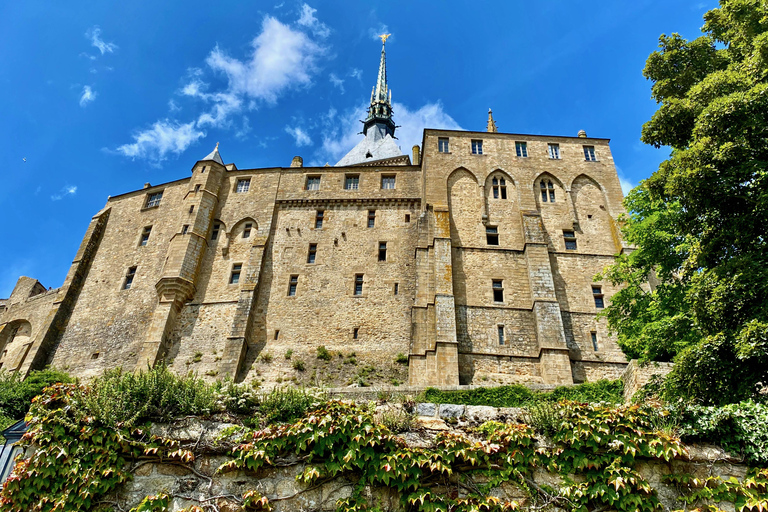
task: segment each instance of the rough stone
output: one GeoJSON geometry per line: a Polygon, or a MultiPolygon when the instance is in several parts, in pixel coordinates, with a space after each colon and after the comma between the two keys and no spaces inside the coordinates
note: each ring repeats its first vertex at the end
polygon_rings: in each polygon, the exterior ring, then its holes
{"type": "Polygon", "coordinates": [[[465,405],[445,404],[440,404],[438,412],[439,417],[443,419],[456,419],[460,418],[464,416],[465,410],[465,405]]]}
{"type": "Polygon", "coordinates": [[[437,405],[432,403],[417,403],[415,406],[415,412],[418,416],[422,416],[431,417],[436,416],[437,412],[437,405]]]}

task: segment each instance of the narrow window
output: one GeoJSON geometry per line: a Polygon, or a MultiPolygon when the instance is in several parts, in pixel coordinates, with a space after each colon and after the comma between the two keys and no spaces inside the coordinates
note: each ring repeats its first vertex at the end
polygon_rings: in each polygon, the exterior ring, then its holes
{"type": "Polygon", "coordinates": [[[126,274],[122,289],[127,290],[131,288],[137,269],[138,267],[134,266],[129,268],[126,274]]]}
{"type": "Polygon", "coordinates": [[[483,154],[483,141],[481,140],[472,140],[471,142],[471,146],[472,154],[481,155],[483,154]]]}
{"type": "Polygon", "coordinates": [[[495,176],[492,180],[492,186],[493,198],[498,200],[499,196],[499,182],[498,180],[495,176]]]}
{"type": "Polygon", "coordinates": [[[244,227],[242,238],[249,238],[251,233],[252,225],[251,223],[246,223],[244,227]]]}
{"type": "Polygon", "coordinates": [[[411,215],[409,214],[405,214],[405,223],[410,223],[411,217],[411,215]]]}
{"type": "Polygon", "coordinates": [[[358,329],[357,327],[353,329],[353,339],[358,339],[359,335],[359,327],[358,329]]]}
{"type": "Polygon", "coordinates": [[[311,264],[315,263],[316,257],[317,248],[317,244],[313,243],[311,243],[310,245],[309,243],[309,248],[307,262],[311,264]]]}
{"type": "Polygon", "coordinates": [[[604,296],[602,290],[600,286],[592,286],[592,292],[596,308],[604,308],[604,296]]]}
{"type": "Polygon", "coordinates": [[[145,208],[155,207],[159,206],[160,203],[163,195],[163,192],[159,192],[157,193],[149,194],[146,204],[145,208]]]}
{"type": "Polygon", "coordinates": [[[506,200],[507,196],[506,183],[504,178],[500,178],[499,183],[500,191],[501,195],[501,199],[506,200]]]}
{"type": "Polygon", "coordinates": [[[359,175],[346,175],[345,177],[344,190],[359,190],[359,175]]]}
{"type": "Polygon", "coordinates": [[[559,144],[548,144],[548,148],[549,158],[552,159],[560,159],[560,151],[559,144]]]}
{"type": "Polygon", "coordinates": [[[295,296],[296,294],[297,287],[298,281],[298,275],[291,275],[289,281],[288,296],[295,296]]]}
{"type": "Polygon", "coordinates": [[[315,229],[319,229],[322,228],[323,224],[324,216],[324,210],[318,210],[316,211],[315,224],[315,229]]]}
{"type": "Polygon", "coordinates": [[[438,138],[438,148],[439,152],[444,153],[448,153],[449,151],[449,141],[448,137],[444,138],[440,137],[442,138],[438,138]]]}
{"type": "Polygon", "coordinates": [[[503,288],[503,280],[492,280],[493,298],[494,302],[499,302],[499,303],[504,301],[503,288]]]}
{"type": "Polygon", "coordinates": [[[237,181],[236,192],[239,193],[245,193],[249,191],[250,183],[250,178],[246,179],[240,179],[237,181]]]}
{"type": "Polygon", "coordinates": [[[387,253],[387,242],[379,242],[378,257],[378,261],[386,261],[387,253]]]}
{"type": "Polygon", "coordinates": [[[382,175],[381,182],[381,188],[384,189],[395,189],[395,179],[396,179],[395,175],[382,175]]]}
{"type": "Polygon", "coordinates": [[[541,194],[542,202],[555,202],[555,191],[554,186],[551,180],[542,180],[540,183],[541,194]]]}
{"type": "Polygon", "coordinates": [[[554,203],[555,201],[555,192],[553,184],[551,181],[548,181],[547,186],[548,189],[550,202],[554,203]]]}
{"type": "Polygon", "coordinates": [[[307,176],[306,183],[306,190],[319,190],[320,188],[320,183],[321,177],[319,176],[307,176]]]}
{"type": "Polygon", "coordinates": [[[498,325],[497,327],[498,341],[500,346],[503,346],[505,341],[504,325],[498,325]]]}
{"type": "Polygon", "coordinates": [[[274,340],[278,340],[280,332],[279,328],[278,330],[277,328],[274,333],[274,340]]]}
{"type": "Polygon", "coordinates": [[[486,226],[486,233],[487,245],[492,245],[499,246],[499,241],[498,228],[494,226],[486,226]]]}
{"type": "Polygon", "coordinates": [[[203,166],[201,169],[201,175],[203,172],[204,174],[206,170],[206,166],[203,166]]]}
{"type": "Polygon", "coordinates": [[[394,295],[398,295],[399,293],[399,283],[394,283],[394,291],[393,289],[394,295]]]}
{"type": "Polygon", "coordinates": [[[142,246],[146,246],[148,242],[150,235],[152,227],[153,226],[147,226],[143,229],[139,245],[142,246]]]}
{"type": "Polygon", "coordinates": [[[564,229],[563,234],[565,245],[565,250],[577,250],[577,242],[574,231],[565,231],[564,229]]]}
{"type": "Polygon", "coordinates": [[[195,206],[196,205],[190,205],[189,209],[189,213],[192,214],[194,212],[195,206]]]}
{"type": "Polygon", "coordinates": [[[100,352],[96,352],[92,354],[91,357],[92,360],[98,359],[100,354],[98,353],[100,352]]]}
{"type": "Polygon", "coordinates": [[[230,277],[229,283],[232,284],[238,284],[239,282],[240,277],[242,268],[242,264],[238,263],[234,264],[233,264],[230,277]]]}
{"type": "Polygon", "coordinates": [[[182,229],[181,234],[187,234],[189,230],[190,225],[183,225],[182,229]]]}
{"type": "Polygon", "coordinates": [[[211,236],[211,240],[216,240],[218,237],[219,231],[221,226],[222,225],[218,223],[214,223],[212,230],[211,236]]]}
{"type": "Polygon", "coordinates": [[[597,333],[594,331],[592,331],[591,334],[591,339],[593,346],[594,351],[598,351],[598,342],[597,333]]]}
{"type": "Polygon", "coordinates": [[[194,189],[195,193],[198,193],[200,190],[201,186],[200,184],[196,184],[194,189]]]}
{"type": "Polygon", "coordinates": [[[363,291],[363,274],[356,274],[354,280],[354,295],[358,295],[356,296],[362,295],[363,291]]]}
{"type": "Polygon", "coordinates": [[[583,146],[584,153],[586,162],[587,161],[596,161],[596,158],[594,146],[583,146]]]}
{"type": "Polygon", "coordinates": [[[368,228],[373,228],[375,225],[375,210],[368,210],[367,225],[368,228]]]}
{"type": "Polygon", "coordinates": [[[541,196],[542,202],[547,202],[548,200],[547,192],[546,187],[546,183],[542,180],[540,183],[541,192],[541,196]]]}
{"type": "Polygon", "coordinates": [[[516,156],[521,157],[526,157],[528,156],[527,151],[527,143],[525,142],[515,142],[516,154],[516,156]]]}

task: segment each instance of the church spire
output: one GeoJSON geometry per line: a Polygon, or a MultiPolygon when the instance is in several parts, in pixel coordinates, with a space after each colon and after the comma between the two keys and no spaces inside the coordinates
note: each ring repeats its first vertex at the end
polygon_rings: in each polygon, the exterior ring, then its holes
{"type": "Polygon", "coordinates": [[[382,135],[387,133],[391,136],[394,136],[394,132],[396,127],[392,118],[391,93],[388,88],[386,69],[386,56],[385,47],[386,41],[390,36],[390,34],[384,34],[379,36],[382,41],[382,45],[379,71],[376,86],[372,89],[371,102],[368,111],[368,115],[364,122],[363,134],[366,134],[370,128],[375,127],[382,131],[382,135]]]}
{"type": "Polygon", "coordinates": [[[487,130],[487,132],[498,132],[497,127],[492,115],[492,111],[489,107],[488,115],[487,130]]]}

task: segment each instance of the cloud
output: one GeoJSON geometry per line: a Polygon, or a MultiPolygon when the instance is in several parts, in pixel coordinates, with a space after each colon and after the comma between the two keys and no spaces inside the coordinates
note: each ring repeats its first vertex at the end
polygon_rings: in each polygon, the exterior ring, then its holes
{"type": "Polygon", "coordinates": [[[75,195],[77,191],[77,186],[65,185],[58,193],[51,196],[51,200],[56,201],[60,200],[67,196],[71,195],[75,195]]]}
{"type": "Polygon", "coordinates": [[[171,112],[177,112],[181,110],[181,107],[177,105],[177,104],[172,98],[168,103],[168,107],[171,112]]]}
{"type": "Polygon", "coordinates": [[[235,137],[240,140],[244,140],[246,136],[251,130],[248,116],[243,116],[241,126],[235,133],[235,137]]]}
{"type": "Polygon", "coordinates": [[[329,75],[329,79],[334,86],[340,89],[341,93],[344,94],[345,92],[344,85],[344,80],[339,78],[336,74],[332,73],[329,75]]]}
{"type": "Polygon", "coordinates": [[[312,141],[308,135],[302,128],[298,127],[293,128],[286,126],[284,130],[295,138],[295,142],[298,147],[311,145],[312,141]]]}
{"type": "Polygon", "coordinates": [[[390,33],[387,24],[380,24],[376,27],[369,28],[368,33],[369,37],[375,40],[380,41],[380,35],[386,34],[390,33]]]}
{"type": "Polygon", "coordinates": [[[349,76],[351,77],[361,81],[362,79],[362,70],[357,68],[354,68],[350,71],[349,76]]]}
{"type": "Polygon", "coordinates": [[[398,103],[393,103],[393,116],[399,127],[396,132],[398,143],[407,155],[409,153],[413,145],[421,145],[422,141],[423,131],[426,128],[456,130],[464,130],[449,114],[444,111],[441,101],[428,103],[414,111],[408,109],[405,105],[398,103]]]}
{"type": "Polygon", "coordinates": [[[619,178],[621,188],[624,196],[626,197],[630,190],[631,190],[637,186],[637,183],[635,183],[625,176],[620,168],[616,165],[617,174],[619,178]]]}
{"type": "Polygon", "coordinates": [[[86,37],[88,37],[91,41],[92,46],[96,47],[100,52],[102,56],[106,53],[113,53],[116,48],[119,48],[113,43],[108,43],[102,40],[100,36],[101,34],[101,30],[98,26],[94,26],[85,33],[86,37]]]}
{"type": "Polygon", "coordinates": [[[322,38],[327,38],[330,34],[330,28],[326,25],[318,20],[313,14],[318,11],[305,3],[302,7],[301,15],[297,23],[302,26],[306,27],[315,35],[322,38]]]}
{"type": "Polygon", "coordinates": [[[117,152],[132,159],[138,158],[152,160],[158,162],[166,159],[169,152],[178,155],[199,139],[205,136],[205,133],[195,128],[195,121],[184,124],[166,119],[155,122],[152,126],[133,135],[134,142],[130,144],[125,144],[117,148],[117,152]]]}
{"type": "Polygon", "coordinates": [[[79,102],[80,106],[83,107],[95,100],[97,93],[93,91],[91,87],[86,85],[83,89],[79,102]]]}

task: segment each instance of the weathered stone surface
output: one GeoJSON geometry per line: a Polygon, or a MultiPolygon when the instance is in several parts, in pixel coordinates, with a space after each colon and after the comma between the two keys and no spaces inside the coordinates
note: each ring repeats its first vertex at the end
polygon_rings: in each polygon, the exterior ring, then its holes
{"type": "Polygon", "coordinates": [[[415,407],[415,413],[419,416],[436,416],[437,412],[437,405],[432,403],[417,403],[415,407]]]}
{"type": "Polygon", "coordinates": [[[465,409],[465,405],[445,404],[440,404],[438,412],[439,417],[445,419],[456,419],[460,418],[464,415],[465,409]]]}
{"type": "Polygon", "coordinates": [[[477,423],[483,423],[487,421],[491,421],[497,419],[497,409],[493,407],[483,406],[470,406],[466,406],[465,415],[467,420],[477,423]]]}
{"type": "Polygon", "coordinates": [[[430,430],[451,430],[451,428],[441,419],[433,417],[420,416],[415,419],[416,426],[430,430]]]}

